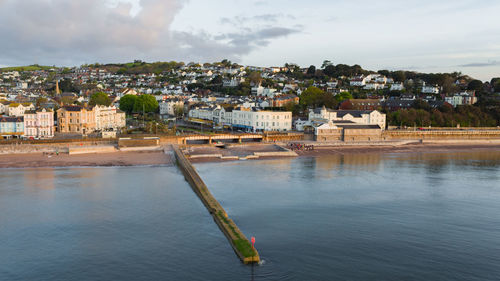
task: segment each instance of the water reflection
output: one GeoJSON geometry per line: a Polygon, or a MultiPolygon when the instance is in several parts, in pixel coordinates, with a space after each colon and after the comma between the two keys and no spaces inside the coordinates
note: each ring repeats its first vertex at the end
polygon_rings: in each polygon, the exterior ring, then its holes
{"type": "Polygon", "coordinates": [[[311,158],[302,157],[277,161],[254,161],[230,163],[205,163],[196,165],[201,175],[214,195],[228,211],[244,232],[259,238],[259,249],[264,259],[274,261],[266,267],[256,269],[256,278],[271,267],[274,278],[262,278],[270,281],[282,276],[294,280],[435,280],[438,276],[442,280],[496,280],[491,276],[500,276],[499,253],[488,249],[500,249],[500,220],[499,216],[500,184],[497,178],[500,173],[500,154],[467,152],[466,153],[350,154],[311,158]],[[232,177],[220,177],[219,171],[232,177]],[[448,272],[445,277],[441,270],[448,272]]]}
{"type": "Polygon", "coordinates": [[[0,173],[0,280],[53,280],[55,275],[62,280],[88,280],[105,279],[128,280],[345,280],[493,280],[500,275],[500,204],[500,152],[469,153],[351,154],[312,158],[305,157],[268,160],[196,164],[197,169],[209,188],[246,235],[257,237],[258,248],[265,263],[260,266],[250,267],[242,265],[204,207],[175,167],[21,169],[5,170],[0,173]]]}

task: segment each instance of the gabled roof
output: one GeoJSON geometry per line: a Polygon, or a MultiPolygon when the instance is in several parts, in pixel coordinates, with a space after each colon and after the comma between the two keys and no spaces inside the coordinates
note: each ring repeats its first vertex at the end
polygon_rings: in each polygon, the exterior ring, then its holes
{"type": "Polygon", "coordinates": [[[78,112],[80,111],[84,108],[81,106],[72,105],[68,106],[63,106],[63,109],[67,110],[65,111],[69,111],[78,112]]]}
{"type": "Polygon", "coordinates": [[[0,122],[24,122],[24,118],[22,117],[0,117],[0,122]]]}

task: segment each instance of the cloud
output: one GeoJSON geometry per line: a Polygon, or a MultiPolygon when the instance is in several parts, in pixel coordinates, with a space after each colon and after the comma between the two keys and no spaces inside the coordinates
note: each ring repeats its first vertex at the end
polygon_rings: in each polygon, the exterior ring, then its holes
{"type": "Polygon", "coordinates": [[[215,36],[205,32],[199,32],[195,34],[187,32],[174,32],[173,36],[176,41],[184,42],[182,50],[182,56],[188,58],[192,61],[199,61],[204,60],[208,61],[222,58],[226,58],[232,60],[240,60],[243,55],[246,55],[259,48],[268,46],[274,39],[282,38],[302,31],[298,29],[279,27],[268,27],[259,29],[246,29],[235,32],[220,34],[215,36]]]}
{"type": "Polygon", "coordinates": [[[491,61],[486,63],[482,62],[471,63],[460,65],[458,66],[460,67],[482,67],[495,66],[500,65],[500,61],[491,61]]]}
{"type": "MultiPolygon", "coordinates": [[[[110,6],[110,1],[96,0],[22,0],[0,0],[0,37],[3,41],[0,45],[0,62],[7,65],[37,64],[58,65],[76,65],[97,62],[123,62],[138,59],[151,61],[166,60],[186,60],[206,61],[224,58],[237,59],[262,46],[267,46],[273,39],[283,37],[299,31],[297,29],[267,26],[250,28],[242,26],[233,27],[234,32],[222,34],[211,34],[201,30],[192,32],[172,30],[171,26],[176,16],[189,0],[113,0],[110,6]],[[140,9],[136,7],[138,1],[140,9]]],[[[254,20],[264,20],[272,14],[255,16],[254,20]]]]}
{"type": "Polygon", "coordinates": [[[112,8],[100,0],[56,0],[48,1],[26,0],[21,1],[7,0],[0,4],[0,36],[4,42],[0,47],[0,59],[8,64],[41,62],[68,63],[79,61],[118,60],[128,58],[133,54],[140,55],[148,52],[165,44],[164,38],[168,37],[169,27],[178,11],[182,8],[183,1],[177,0],[160,1],[156,0],[140,0],[141,11],[134,17],[130,13],[132,5],[128,3],[120,3],[112,8]]]}
{"type": "Polygon", "coordinates": [[[218,21],[222,24],[243,25],[250,23],[250,24],[257,23],[275,23],[281,20],[294,20],[297,18],[291,14],[273,13],[269,13],[265,14],[250,16],[243,16],[227,17],[223,17],[218,21]]]}

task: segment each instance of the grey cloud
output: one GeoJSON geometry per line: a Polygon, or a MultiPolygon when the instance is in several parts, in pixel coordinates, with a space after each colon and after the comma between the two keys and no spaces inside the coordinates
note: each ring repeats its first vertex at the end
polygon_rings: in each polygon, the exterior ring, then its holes
{"type": "Polygon", "coordinates": [[[141,9],[135,16],[130,15],[132,5],[122,3],[115,7],[111,7],[101,0],[53,0],[49,1],[39,0],[0,0],[0,37],[3,41],[0,45],[0,65],[18,65],[35,63],[53,65],[77,65],[83,63],[104,62],[121,62],[139,59],[154,61],[161,60],[215,60],[226,57],[235,60],[262,46],[268,45],[271,40],[299,32],[299,30],[279,27],[253,28],[243,26],[235,27],[236,32],[216,36],[202,31],[196,32],[183,32],[172,30],[170,27],[176,15],[183,7],[187,0],[140,0],[141,9]]]}
{"type": "Polygon", "coordinates": [[[105,6],[105,1],[97,0],[89,0],[67,1],[63,0],[43,1],[29,0],[19,1],[9,0],[3,2],[0,7],[0,36],[5,43],[0,46],[0,58],[4,63],[13,64],[39,62],[69,63],[78,61],[117,60],[123,59],[135,54],[146,53],[159,46],[164,45],[164,39],[168,34],[168,29],[174,18],[176,13],[181,9],[183,1],[177,0],[162,1],[156,0],[140,0],[141,10],[134,18],[130,14],[131,5],[127,4],[120,4],[116,7],[105,6]]]}
{"type": "Polygon", "coordinates": [[[268,46],[273,39],[281,38],[290,35],[301,32],[301,30],[281,27],[270,27],[266,28],[253,30],[249,29],[244,29],[237,32],[221,34],[214,36],[204,32],[193,34],[185,32],[174,32],[174,39],[185,43],[182,52],[183,56],[189,58],[189,60],[215,60],[221,58],[227,58],[233,60],[239,60],[241,56],[246,55],[260,47],[268,46]]]}
{"type": "Polygon", "coordinates": [[[500,65],[500,61],[489,61],[491,62],[483,63],[484,62],[471,63],[467,64],[459,65],[459,67],[482,67],[495,66],[500,65]]]}
{"type": "Polygon", "coordinates": [[[289,20],[294,20],[297,18],[296,17],[290,14],[285,14],[277,13],[273,14],[269,13],[268,14],[264,14],[252,16],[240,16],[230,17],[224,17],[219,20],[220,23],[225,24],[240,25],[244,25],[248,23],[252,23],[252,24],[257,22],[274,23],[278,22],[278,20],[288,19],[289,20]]]}
{"type": "Polygon", "coordinates": [[[270,28],[265,28],[254,31],[237,33],[229,33],[217,36],[218,40],[229,40],[230,44],[235,46],[252,45],[256,45],[267,46],[271,40],[276,38],[285,37],[292,34],[300,32],[301,30],[282,27],[268,27],[270,28]]]}

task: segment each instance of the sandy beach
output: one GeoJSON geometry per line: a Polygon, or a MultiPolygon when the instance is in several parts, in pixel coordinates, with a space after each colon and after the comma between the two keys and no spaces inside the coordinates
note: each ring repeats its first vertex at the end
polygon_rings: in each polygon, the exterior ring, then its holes
{"type": "Polygon", "coordinates": [[[80,154],[76,155],[61,154],[57,155],[53,154],[49,155],[45,155],[41,153],[25,154],[12,154],[0,155],[0,168],[14,168],[37,167],[56,167],[79,166],[129,166],[152,165],[173,165],[172,156],[161,151],[138,151],[136,152],[125,152],[103,153],[80,154]]]}
{"type": "MultiPolygon", "coordinates": [[[[130,166],[153,165],[174,165],[173,155],[166,154],[162,151],[132,151],[126,152],[120,151],[111,153],[100,153],[78,154],[74,155],[62,154],[57,155],[53,154],[34,153],[26,154],[6,154],[0,155],[0,168],[64,167],[71,166],[85,166],[90,167],[97,166],[130,166]]],[[[306,151],[300,150],[295,151],[299,157],[318,157],[334,155],[374,153],[438,153],[461,152],[484,151],[500,151],[500,145],[493,143],[476,142],[462,143],[434,143],[412,144],[393,146],[389,145],[385,146],[370,146],[366,145],[346,146],[326,146],[320,147],[316,146],[314,150],[310,150],[306,151]]],[[[253,155],[254,152],[268,152],[282,150],[278,145],[264,143],[266,144],[259,144],[236,145],[223,149],[211,146],[194,146],[188,148],[188,154],[193,155],[203,155],[220,154],[226,156],[233,156],[244,157],[248,155],[253,155]]],[[[189,159],[194,163],[208,162],[239,161],[234,159],[225,160],[215,157],[202,157],[189,159]]],[[[279,157],[261,157],[253,160],[277,158],[279,157]]]]}

